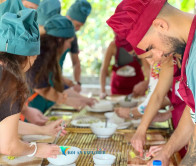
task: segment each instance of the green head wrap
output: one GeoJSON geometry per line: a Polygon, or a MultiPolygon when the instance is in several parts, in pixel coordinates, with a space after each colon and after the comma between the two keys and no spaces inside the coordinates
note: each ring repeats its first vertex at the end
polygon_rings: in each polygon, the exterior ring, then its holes
{"type": "Polygon", "coordinates": [[[85,23],[86,20],[91,11],[91,6],[89,2],[85,0],[76,0],[75,3],[72,4],[67,13],[67,15],[71,17],[73,19],[78,21],[82,23],[85,23]]]}
{"type": "Polygon", "coordinates": [[[52,36],[66,38],[74,37],[75,36],[75,32],[74,27],[71,21],[65,17],[59,14],[58,14],[54,16],[50,19],[46,21],[44,27],[46,31],[46,33],[52,36]]]}
{"type": "Polygon", "coordinates": [[[61,5],[59,1],[60,0],[43,0],[40,4],[37,10],[38,14],[38,24],[40,25],[44,25],[45,21],[46,21],[52,17],[53,16],[57,14],[60,14],[61,10],[61,5]]]}
{"type": "Polygon", "coordinates": [[[37,14],[35,10],[26,8],[22,5],[21,0],[8,0],[1,4],[0,5],[0,10],[3,5],[3,12],[5,12],[5,14],[1,12],[0,19],[0,52],[5,52],[18,55],[27,56],[37,55],[40,54],[40,38],[38,25],[36,21],[37,19],[37,14]]]}
{"type": "Polygon", "coordinates": [[[37,5],[41,4],[40,3],[40,0],[26,0],[33,3],[37,5]]]}

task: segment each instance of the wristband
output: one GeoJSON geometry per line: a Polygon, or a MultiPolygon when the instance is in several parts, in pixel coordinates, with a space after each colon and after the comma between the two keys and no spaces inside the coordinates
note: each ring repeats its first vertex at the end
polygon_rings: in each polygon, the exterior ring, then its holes
{"type": "Polygon", "coordinates": [[[77,84],[81,86],[81,82],[78,81],[77,84]]]}
{"type": "Polygon", "coordinates": [[[81,82],[77,81],[73,81],[75,82],[73,83],[81,86],[81,82]]]}
{"type": "Polygon", "coordinates": [[[26,156],[28,157],[32,157],[36,154],[37,150],[37,146],[36,142],[31,142],[30,145],[30,147],[35,146],[35,149],[33,153],[26,156]]]}

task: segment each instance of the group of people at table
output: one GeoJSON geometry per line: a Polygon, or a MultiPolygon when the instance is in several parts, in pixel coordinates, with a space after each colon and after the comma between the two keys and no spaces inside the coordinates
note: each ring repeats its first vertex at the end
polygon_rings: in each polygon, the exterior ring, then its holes
{"type": "MultiPolygon", "coordinates": [[[[80,68],[79,51],[77,39],[75,32],[79,30],[84,24],[91,11],[91,6],[89,2],[85,0],[76,0],[68,10],[66,16],[61,16],[61,3],[57,0],[14,0],[0,0],[0,74],[1,78],[0,83],[0,154],[16,156],[26,156],[30,157],[34,156],[43,158],[50,157],[55,158],[60,152],[59,146],[55,145],[34,142],[28,143],[21,141],[17,134],[25,135],[29,134],[56,135],[60,130],[64,131],[60,134],[64,136],[67,132],[60,127],[62,120],[58,120],[52,123],[44,125],[49,119],[42,114],[55,103],[60,104],[65,104],[80,109],[87,105],[92,106],[96,101],[92,98],[88,98],[78,94],[81,90],[80,75],[81,70],[80,68]],[[68,79],[62,75],[62,68],[67,52],[70,52],[73,65],[73,70],[75,82],[68,79]]],[[[113,30],[116,36],[107,49],[101,69],[100,77],[101,89],[100,99],[107,97],[105,87],[108,70],[112,56],[115,56],[115,63],[112,68],[111,93],[114,94],[127,95],[131,93],[135,96],[143,96],[147,88],[148,90],[145,101],[138,106],[133,108],[116,108],[115,111],[119,116],[127,119],[142,118],[141,122],[134,135],[130,140],[133,147],[143,155],[143,148],[145,144],[146,134],[148,127],[152,121],[162,121],[172,118],[173,125],[175,130],[168,142],[163,146],[151,148],[148,155],[153,155],[154,159],[161,160],[164,166],[168,165],[170,157],[178,150],[183,158],[181,165],[186,165],[190,166],[196,164],[196,133],[195,124],[196,120],[195,109],[195,77],[194,73],[196,64],[194,66],[195,40],[196,17],[192,14],[183,12],[170,5],[166,0],[123,0],[117,7],[114,14],[106,22],[113,30]],[[165,113],[159,113],[158,110],[169,104],[171,105],[170,110],[165,113]],[[188,144],[188,150],[185,148],[188,144]]],[[[152,160],[147,164],[152,166],[152,160]]]]}

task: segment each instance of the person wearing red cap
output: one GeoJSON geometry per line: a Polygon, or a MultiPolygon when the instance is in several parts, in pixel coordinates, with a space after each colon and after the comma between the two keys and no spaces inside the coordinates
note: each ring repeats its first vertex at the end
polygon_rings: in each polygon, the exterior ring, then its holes
{"type": "Polygon", "coordinates": [[[113,55],[114,57],[115,55],[115,63],[112,68],[111,87],[111,94],[115,95],[119,95],[119,94],[123,95],[127,95],[133,92],[133,87],[144,79],[142,69],[141,71],[141,66],[139,63],[133,50],[129,53],[123,48],[117,46],[114,39],[114,41],[112,41],[107,49],[104,59],[101,69],[100,80],[101,87],[101,91],[100,98],[105,98],[107,95],[105,89],[105,83],[109,65],[113,55]]]}
{"type": "MultiPolygon", "coordinates": [[[[137,54],[141,54],[147,52],[139,57],[148,59],[151,63],[158,62],[164,63],[170,57],[175,57],[180,73],[180,83],[178,91],[183,100],[187,103],[177,128],[166,145],[163,148],[155,158],[162,160],[163,165],[168,165],[170,156],[176,151],[180,149],[190,141],[189,145],[189,149],[187,154],[180,164],[185,165],[196,165],[196,151],[195,153],[196,145],[196,131],[195,124],[196,120],[195,115],[195,101],[194,99],[196,95],[195,90],[195,74],[194,74],[196,63],[193,55],[196,53],[195,42],[196,18],[194,15],[180,11],[167,3],[166,0],[137,0],[133,1],[127,0],[123,0],[117,8],[114,14],[107,22],[117,34],[125,38],[127,42],[133,46],[137,54]]],[[[141,123],[139,129],[146,128],[149,124],[145,122],[148,113],[145,113],[141,123]]],[[[136,141],[132,141],[134,147],[141,150],[143,142],[135,140],[136,141]]],[[[148,165],[152,165],[151,161],[148,165]]]]}

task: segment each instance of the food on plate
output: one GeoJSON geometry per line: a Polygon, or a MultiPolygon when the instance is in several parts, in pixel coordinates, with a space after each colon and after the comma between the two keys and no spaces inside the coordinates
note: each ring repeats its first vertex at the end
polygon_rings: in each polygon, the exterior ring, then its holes
{"type": "Polygon", "coordinates": [[[55,121],[58,120],[58,117],[54,116],[52,116],[48,119],[51,121],[55,121]]]}
{"type": "Polygon", "coordinates": [[[99,122],[100,121],[96,119],[92,119],[86,120],[88,119],[81,119],[83,120],[79,120],[78,119],[77,124],[90,124],[99,122]]]}
{"type": "Polygon", "coordinates": [[[7,156],[7,159],[9,160],[13,160],[17,157],[13,156],[7,156]]]}
{"type": "Polygon", "coordinates": [[[137,156],[136,155],[133,151],[130,151],[129,154],[131,157],[131,159],[133,159],[137,156]]]}

